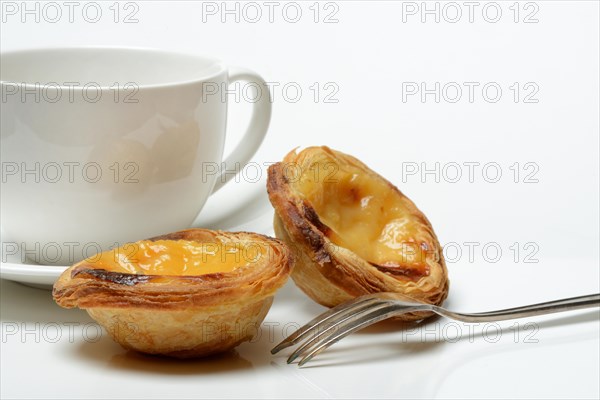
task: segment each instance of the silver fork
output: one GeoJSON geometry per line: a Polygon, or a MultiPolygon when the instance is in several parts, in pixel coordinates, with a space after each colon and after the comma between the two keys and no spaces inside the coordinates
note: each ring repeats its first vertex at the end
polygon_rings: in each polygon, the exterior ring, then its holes
{"type": "Polygon", "coordinates": [[[287,359],[288,364],[302,356],[298,366],[302,366],[329,347],[350,334],[380,321],[402,314],[420,312],[432,312],[436,314],[464,322],[483,322],[500,321],[521,318],[600,306],[600,294],[589,295],[559,300],[490,312],[474,313],[457,313],[434,305],[419,303],[412,301],[405,296],[394,293],[377,293],[359,297],[335,307],[319,315],[284,340],[272,349],[270,353],[275,354],[281,350],[299,343],[302,343],[287,359]]]}

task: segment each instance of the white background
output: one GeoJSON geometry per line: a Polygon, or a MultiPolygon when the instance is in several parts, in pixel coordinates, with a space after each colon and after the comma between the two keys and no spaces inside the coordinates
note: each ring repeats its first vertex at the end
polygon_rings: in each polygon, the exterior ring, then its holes
{"type": "MultiPolygon", "coordinates": [[[[423,6],[421,2],[357,1],[324,3],[300,2],[301,18],[294,24],[295,8],[279,2],[269,22],[269,7],[258,1],[263,18],[252,24],[256,9],[237,2],[239,14],[222,14],[224,3],[139,1],[133,6],[118,5],[120,12],[117,23],[112,2],[99,2],[103,17],[95,24],[86,21],[78,4],[71,23],[65,6],[58,2],[63,14],[56,24],[45,20],[40,2],[40,22],[32,15],[2,13],[1,51],[30,47],[74,45],[108,45],[153,47],[213,55],[229,63],[254,69],[273,85],[274,109],[270,132],[254,161],[262,165],[279,160],[293,147],[323,144],[350,153],[393,182],[425,212],[448,251],[451,288],[448,307],[469,311],[492,309],[600,292],[598,267],[599,247],[599,2],[591,1],[495,2],[503,13],[497,23],[490,2],[478,2],[469,22],[469,7],[457,1],[462,17],[452,24],[456,8],[444,2],[426,2],[429,10],[439,6],[440,16],[402,13],[423,6]],[[455,91],[426,95],[406,95],[405,88],[423,83],[431,90],[436,83],[461,85],[463,97],[454,104],[455,91]],[[481,88],[489,82],[503,90],[498,102],[485,97],[481,88]],[[483,164],[498,165],[503,176],[494,184],[497,168],[482,172],[483,164]],[[440,179],[433,174],[421,175],[423,167],[433,169],[440,162],[440,179]],[[478,162],[471,183],[465,163],[478,162]],[[137,23],[124,23],[122,19],[134,9],[137,23]],[[472,103],[465,82],[476,85],[472,103]],[[462,178],[453,183],[457,165],[461,165],[462,178]],[[464,242],[476,242],[472,258],[464,242]],[[301,96],[282,88],[301,87],[301,96]],[[513,83],[518,82],[520,90],[516,103],[513,83]],[[515,163],[519,163],[520,176],[515,176],[515,163]],[[324,23],[326,15],[338,22],[324,23]],[[407,175],[416,165],[418,174],[407,175]],[[218,8],[215,15],[204,12],[218,8]],[[315,82],[320,89],[315,99],[315,82]]],[[[168,363],[127,354],[105,337],[96,344],[61,339],[57,344],[16,335],[5,338],[5,324],[90,322],[83,312],[61,310],[52,304],[49,293],[2,282],[2,397],[186,397],[203,396],[248,397],[458,397],[462,396],[599,397],[599,348],[597,312],[539,319],[538,343],[528,344],[507,334],[495,345],[481,338],[434,344],[413,338],[413,344],[402,344],[397,332],[355,335],[324,356],[322,366],[300,370],[268,355],[267,349],[283,335],[278,327],[276,337],[241,346],[236,357],[189,364],[168,363]]],[[[255,222],[254,230],[269,231],[263,179],[259,182],[243,181],[228,186],[207,204],[197,224],[226,228],[234,225],[228,214],[234,208],[255,222]]],[[[266,322],[306,321],[321,310],[290,284],[280,294],[266,322]]],[[[230,106],[228,150],[239,137],[250,107],[242,102],[230,106]]],[[[236,2],[228,2],[227,9],[235,9],[236,2]]]]}

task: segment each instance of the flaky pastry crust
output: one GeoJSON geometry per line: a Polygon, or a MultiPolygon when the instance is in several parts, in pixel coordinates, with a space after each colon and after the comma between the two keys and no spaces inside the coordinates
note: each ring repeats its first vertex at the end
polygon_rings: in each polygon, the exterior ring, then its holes
{"type": "Polygon", "coordinates": [[[67,269],[53,286],[53,297],[60,306],[67,308],[79,307],[86,310],[92,318],[105,327],[114,340],[126,348],[152,354],[158,354],[182,358],[203,356],[225,351],[253,338],[270,307],[275,292],[285,283],[293,266],[293,258],[285,245],[278,240],[254,233],[213,231],[202,229],[190,229],[148,239],[152,241],[172,241],[185,240],[200,243],[237,243],[243,246],[251,246],[258,243],[267,248],[266,256],[254,263],[235,269],[230,272],[180,276],[132,274],[98,268],[93,261],[84,260],[67,269]]]}
{"type": "MultiPolygon", "coordinates": [[[[416,301],[439,305],[443,303],[448,293],[449,281],[441,247],[430,223],[423,213],[396,187],[355,158],[327,147],[309,147],[298,153],[294,150],[286,155],[283,161],[269,167],[267,187],[271,203],[275,209],[274,226],[276,236],[285,242],[295,255],[296,263],[292,277],[297,286],[315,301],[325,306],[332,307],[361,295],[379,292],[393,292],[405,295],[416,301]],[[354,250],[337,244],[333,241],[340,234],[324,222],[323,215],[319,215],[319,208],[326,209],[339,200],[326,196],[346,196],[348,191],[350,199],[340,199],[340,204],[365,201],[370,189],[353,186],[353,179],[348,179],[345,187],[341,184],[340,171],[350,171],[346,175],[359,171],[365,182],[375,182],[372,187],[383,188],[386,199],[400,209],[409,229],[415,235],[405,238],[405,242],[424,250],[419,259],[406,255],[406,262],[398,262],[391,267],[387,264],[379,265],[358,255],[354,250]],[[312,177],[317,165],[337,165],[325,177],[322,173],[319,180],[312,177]],[[316,201],[325,204],[318,207],[316,201]],[[325,187],[327,180],[332,186],[325,187]],[[306,170],[310,177],[306,178],[306,170]]],[[[405,315],[399,318],[406,321],[421,319],[431,314],[418,313],[405,315]]],[[[366,239],[360,242],[360,246],[374,246],[375,242],[370,242],[366,239]]],[[[340,211],[341,218],[346,217],[340,211]]]]}

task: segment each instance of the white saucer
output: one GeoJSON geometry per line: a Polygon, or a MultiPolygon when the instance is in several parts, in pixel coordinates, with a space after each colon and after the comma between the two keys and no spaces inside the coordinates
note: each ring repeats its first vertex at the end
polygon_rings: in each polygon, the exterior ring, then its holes
{"type": "MultiPolygon", "coordinates": [[[[272,222],[273,210],[269,202],[266,191],[262,185],[253,185],[242,190],[238,187],[234,196],[228,186],[210,198],[199,217],[194,223],[192,227],[204,227],[210,229],[219,229],[231,231],[250,231],[268,235],[273,235],[272,222]]],[[[6,262],[0,262],[0,278],[21,283],[39,288],[50,289],[54,283],[67,266],[56,266],[26,263],[22,261],[20,254],[1,256],[6,262]]]]}
{"type": "Polygon", "coordinates": [[[49,288],[67,267],[65,266],[50,266],[35,264],[25,264],[18,262],[2,262],[0,266],[0,278],[25,284],[36,287],[49,288]]]}

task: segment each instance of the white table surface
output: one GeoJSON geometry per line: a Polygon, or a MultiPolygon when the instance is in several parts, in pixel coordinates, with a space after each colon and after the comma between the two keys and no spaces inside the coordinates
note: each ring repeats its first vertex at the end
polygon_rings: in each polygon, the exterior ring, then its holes
{"type": "MultiPolygon", "coordinates": [[[[298,102],[287,101],[277,89],[269,136],[253,160],[261,165],[278,160],[293,147],[325,144],[356,156],[397,185],[427,214],[447,252],[451,286],[447,306],[458,311],[484,311],[600,292],[599,261],[599,3],[595,1],[535,1],[537,23],[522,24],[525,2],[520,2],[520,23],[512,22],[511,2],[498,2],[504,13],[501,21],[492,24],[475,15],[475,22],[420,21],[419,14],[402,23],[402,2],[336,2],[338,24],[313,23],[309,3],[301,3],[306,17],[294,25],[281,19],[252,23],[210,18],[202,22],[202,2],[152,2],[139,2],[138,24],[113,23],[109,17],[94,25],[81,20],[51,24],[9,17],[1,24],[0,47],[5,50],[27,47],[88,44],[147,46],[213,54],[232,64],[249,66],[280,86],[294,82],[304,90],[298,102]],[[402,87],[411,82],[442,85],[453,82],[497,83],[504,91],[501,100],[493,104],[480,97],[455,103],[412,97],[403,102],[402,87]],[[497,163],[503,174],[499,183],[489,183],[479,170],[471,183],[466,176],[456,183],[426,175],[406,175],[407,167],[433,168],[438,161],[442,167],[468,163],[497,163]],[[315,102],[310,87],[315,83],[335,82],[337,103],[315,102]],[[513,82],[537,84],[536,103],[513,102],[513,82]],[[525,162],[534,164],[536,182],[524,183],[525,162]],[[486,246],[503,251],[496,261],[481,250],[486,246]],[[515,183],[513,163],[519,163],[522,172],[515,183]]],[[[0,288],[0,317],[2,324],[0,387],[1,398],[364,398],[598,398],[600,394],[600,327],[598,311],[583,311],[475,327],[438,318],[420,327],[403,327],[387,322],[345,339],[303,369],[285,364],[285,356],[270,356],[269,349],[282,338],[284,328],[304,323],[322,310],[289,282],[278,294],[257,342],[243,344],[233,353],[205,360],[182,362],[142,356],[123,350],[96,327],[84,311],[62,309],[53,303],[50,292],[2,280],[0,288]]],[[[270,232],[270,210],[264,194],[265,176],[258,182],[243,181],[230,185],[209,200],[196,225],[270,232]]],[[[241,102],[230,109],[231,150],[247,115],[247,106],[241,102]]],[[[108,16],[111,2],[100,2],[108,16]]]]}
{"type": "MultiPolygon", "coordinates": [[[[218,357],[195,361],[174,361],[140,355],[123,349],[112,341],[82,310],[63,310],[52,302],[50,292],[2,280],[1,287],[2,334],[1,383],[2,398],[342,398],[598,398],[598,388],[600,340],[599,314],[597,310],[571,313],[495,324],[465,324],[437,318],[420,327],[401,327],[393,323],[383,323],[345,339],[303,368],[286,364],[284,355],[271,356],[269,351],[281,338],[286,329],[291,331],[323,310],[299,291],[292,283],[280,291],[256,341],[239,346],[234,352],[218,357]]],[[[535,271],[514,264],[502,265],[502,273],[478,274],[476,266],[452,269],[452,290],[448,306],[458,310],[486,310],[597,291],[598,269],[593,263],[575,265],[576,272],[590,278],[569,287],[553,287],[554,278],[565,270],[564,260],[545,263],[543,278],[536,278],[535,291],[514,283],[514,276],[531,277],[535,271]],[[483,275],[494,275],[494,284],[482,285],[483,275]]]]}

